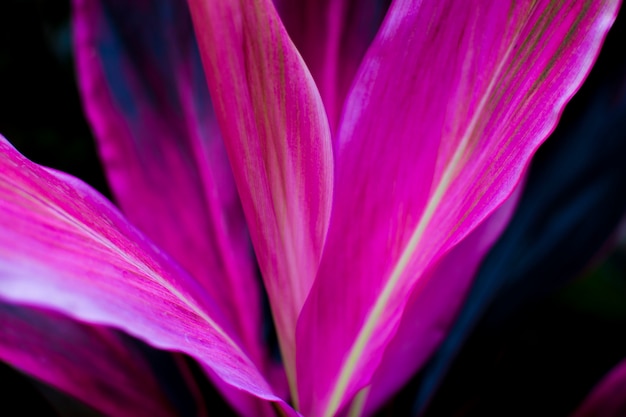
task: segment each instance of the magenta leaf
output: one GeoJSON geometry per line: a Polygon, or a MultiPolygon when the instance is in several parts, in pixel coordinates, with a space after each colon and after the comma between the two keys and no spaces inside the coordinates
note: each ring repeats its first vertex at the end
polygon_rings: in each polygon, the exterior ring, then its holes
{"type": "Polygon", "coordinates": [[[366,413],[371,413],[383,405],[388,398],[406,384],[420,366],[426,362],[432,352],[443,342],[448,330],[448,324],[454,322],[461,305],[450,306],[450,300],[462,299],[469,290],[474,276],[482,260],[508,223],[516,207],[524,184],[520,183],[514,193],[494,212],[465,238],[426,272],[429,277],[423,287],[416,287],[410,295],[396,334],[387,347],[381,363],[373,377],[365,405],[366,413]]]}
{"type": "MultiPolygon", "coordinates": [[[[369,384],[397,330],[404,313],[415,308],[414,303],[428,303],[424,296],[438,286],[453,285],[433,269],[501,206],[519,182],[533,153],[554,127],[564,104],[582,83],[616,14],[618,1],[584,2],[565,1],[483,2],[478,5],[453,0],[442,2],[394,2],[358,73],[344,110],[335,155],[336,172],[332,217],[318,275],[298,323],[298,384],[302,394],[302,411],[308,415],[332,416],[369,384]]],[[[411,319],[423,322],[422,332],[411,335],[411,343],[419,339],[422,351],[409,354],[426,360],[450,324],[466,292],[450,292],[445,308],[411,319]]],[[[455,259],[460,288],[471,277],[476,262],[485,252],[455,259]]],[[[407,360],[413,372],[423,363],[407,360]]],[[[399,381],[407,377],[408,370],[397,375],[399,381]]]]}
{"type": "Polygon", "coordinates": [[[83,322],[116,327],[159,348],[184,352],[199,360],[203,367],[225,383],[251,395],[267,400],[282,402],[274,393],[259,370],[241,347],[241,342],[233,327],[213,300],[194,279],[125,220],[108,201],[77,179],[37,166],[24,158],[2,138],[0,144],[0,233],[0,297],[5,303],[48,308],[83,322]]]}
{"type": "Polygon", "coordinates": [[[284,28],[272,0],[163,0],[142,0],[129,6],[120,0],[73,0],[76,57],[81,90],[115,196],[129,220],[104,198],[76,178],[29,162],[0,136],[0,315],[0,358],[110,414],[171,413],[143,360],[132,361],[133,350],[120,348],[114,336],[118,329],[159,348],[191,355],[236,411],[246,416],[306,416],[370,415],[423,365],[449,329],[471,283],[477,265],[503,229],[514,208],[530,158],[555,125],[564,105],[584,79],[616,14],[619,0],[487,1],[474,4],[458,0],[428,1],[395,0],[373,41],[382,13],[353,0],[302,2],[300,10],[287,0],[276,0],[289,28],[284,28]],[[254,254],[267,292],[290,387],[290,399],[283,388],[284,371],[270,362],[261,338],[260,293],[254,254]],[[120,394],[120,404],[112,404],[115,386],[134,385],[120,394]],[[40,366],[41,357],[55,362],[55,367],[40,366]],[[63,334],[45,335],[49,328],[65,329],[63,334]],[[316,41],[315,32],[328,28],[316,41]]]}
{"type": "Polygon", "coordinates": [[[618,417],[626,415],[626,358],[614,367],[597,385],[590,393],[577,410],[573,413],[572,417],[618,417]]]}
{"type": "Polygon", "coordinates": [[[291,387],[293,402],[297,404],[295,381],[295,337],[296,321],[316,274],[326,234],[331,205],[333,168],[330,132],[324,108],[312,78],[286,33],[270,0],[257,0],[246,2],[193,0],[189,2],[211,93],[244,210],[276,324],[279,341],[291,387]]]}
{"type": "Polygon", "coordinates": [[[101,326],[81,324],[61,314],[40,309],[0,303],[0,358],[17,368],[81,400],[106,415],[125,416],[149,415],[165,417],[176,415],[172,407],[140,352],[125,343],[110,329],[101,326]]]}
{"type": "Polygon", "coordinates": [[[278,0],[278,9],[290,37],[301,54],[311,72],[322,97],[332,131],[336,132],[344,102],[359,66],[385,15],[386,10],[385,1],[377,0],[278,0]]]}
{"type": "MultiPolygon", "coordinates": [[[[599,58],[584,85],[568,105],[557,128],[534,158],[519,206],[507,228],[483,262],[458,316],[443,342],[419,379],[419,390],[414,395],[413,409],[425,410],[433,400],[435,409],[439,404],[450,404],[446,391],[452,386],[464,386],[463,382],[448,384],[461,378],[472,382],[477,390],[480,384],[470,373],[458,370],[469,364],[479,370],[485,362],[467,354],[459,356],[459,352],[472,352],[475,338],[485,327],[512,330],[512,318],[543,299],[590,267],[589,262],[598,259],[598,248],[609,249],[611,238],[626,212],[626,194],[614,191],[626,188],[626,165],[622,162],[626,151],[626,74],[626,57],[615,58],[622,52],[626,31],[622,10],[605,41],[599,58]]],[[[535,402],[525,401],[525,410],[533,410],[541,400],[537,398],[535,402]]],[[[626,299],[614,302],[626,313],[626,299]]],[[[601,297],[594,297],[603,307],[611,304],[601,297]]],[[[510,376],[519,385],[524,385],[522,377],[510,376]]],[[[508,392],[518,392],[521,398],[528,395],[512,387],[508,392]]],[[[589,294],[589,287],[581,284],[581,293],[589,294]]],[[[544,377],[544,387],[549,387],[554,382],[544,377]]],[[[505,399],[500,397],[500,403],[511,403],[512,398],[505,399]]],[[[605,290],[612,295],[620,293],[611,288],[605,290]]],[[[532,369],[526,369],[527,375],[536,375],[532,369]]],[[[482,356],[486,349],[475,349],[482,356]]],[[[533,388],[539,391],[545,389],[538,385],[533,388]]],[[[583,280],[579,283],[589,283],[595,280],[583,280]]]]}
{"type": "Polygon", "coordinates": [[[175,258],[209,293],[235,327],[252,359],[268,375],[272,367],[263,348],[261,330],[260,283],[256,276],[255,262],[242,210],[207,88],[188,9],[184,2],[147,0],[130,4],[117,0],[74,0],[74,36],[79,82],[86,112],[98,141],[101,156],[115,196],[126,216],[151,239],[175,258]]]}

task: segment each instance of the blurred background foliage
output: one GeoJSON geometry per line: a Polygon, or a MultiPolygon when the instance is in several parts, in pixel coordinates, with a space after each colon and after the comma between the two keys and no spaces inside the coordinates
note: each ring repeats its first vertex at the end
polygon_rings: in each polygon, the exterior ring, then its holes
{"type": "Polygon", "coordinates": [[[24,154],[38,163],[56,168],[82,178],[100,191],[109,194],[89,128],[83,116],[74,76],[69,18],[70,9],[68,0],[1,0],[0,9],[0,132],[24,154]]]}
{"type": "MultiPolygon", "coordinates": [[[[427,416],[508,416],[537,415],[566,416],[582,401],[583,397],[610,368],[626,355],[626,244],[618,241],[620,235],[615,229],[611,239],[595,247],[586,262],[575,271],[550,271],[552,278],[534,283],[530,292],[517,298],[511,296],[530,286],[510,283],[492,291],[495,298],[505,300],[511,311],[498,307],[491,298],[478,300],[484,314],[459,334],[460,349],[442,359],[444,371],[423,371],[380,415],[409,415],[425,408],[427,416]],[[430,372],[436,382],[429,392],[424,386],[426,372],[430,372]]],[[[56,168],[81,178],[110,197],[89,128],[83,116],[74,78],[69,21],[69,2],[64,0],[1,0],[0,5],[0,132],[28,157],[38,163],[56,168]]],[[[77,403],[0,363],[0,415],[98,415],[77,403]]],[[[623,12],[589,81],[564,113],[561,126],[571,126],[586,116],[591,97],[611,79],[616,102],[626,95],[624,16],[623,12]]],[[[562,153],[556,140],[551,138],[538,154],[538,158],[550,159],[562,153]]],[[[598,222],[606,219],[606,214],[585,212],[584,227],[600,230],[598,222]]],[[[626,189],[616,188],[613,197],[596,202],[607,207],[621,203],[626,189]]],[[[599,170],[609,164],[626,164],[626,153],[614,153],[610,162],[595,164],[591,169],[599,170]]],[[[205,381],[200,381],[209,399],[209,411],[217,398],[205,381]]],[[[579,153],[568,163],[579,164],[588,157],[579,153]]],[[[625,142],[626,129],[610,131],[625,142]]],[[[585,150],[590,158],[598,157],[591,146],[585,150]]],[[[176,378],[169,375],[164,383],[172,385],[176,378]]],[[[560,198],[549,204],[564,204],[560,198]]],[[[593,144],[596,139],[592,137],[586,142],[593,144]]],[[[568,257],[558,252],[552,256],[568,257]]],[[[624,145],[615,148],[623,152],[624,145]]]]}

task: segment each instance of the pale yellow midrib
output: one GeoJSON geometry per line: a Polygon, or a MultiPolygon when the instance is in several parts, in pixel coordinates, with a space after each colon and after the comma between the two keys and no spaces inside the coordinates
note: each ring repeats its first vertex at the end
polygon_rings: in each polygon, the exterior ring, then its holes
{"type": "MultiPolygon", "coordinates": [[[[47,201],[36,198],[43,206],[49,208],[52,215],[61,221],[73,226],[110,250],[115,254],[119,256],[129,264],[137,268],[138,271],[153,279],[156,283],[160,285],[172,294],[193,312],[211,326],[220,337],[229,345],[236,350],[245,361],[254,369],[257,369],[254,364],[231,337],[193,301],[192,301],[161,277],[154,271],[142,262],[137,262],[106,237],[84,225],[77,219],[51,201],[47,201]]],[[[23,196],[31,200],[33,196],[24,191],[20,190],[23,196]]]]}
{"type": "Polygon", "coordinates": [[[351,373],[353,372],[360,357],[373,333],[378,321],[390,298],[394,288],[400,279],[422,237],[424,232],[455,175],[460,161],[467,148],[469,141],[487,102],[495,87],[496,82],[513,50],[519,33],[518,33],[510,43],[494,74],[491,81],[482,98],[453,156],[445,170],[438,185],[428,203],[408,243],[397,262],[388,280],[365,321],[341,368],[338,379],[331,393],[330,399],[322,416],[327,417],[333,417],[338,410],[343,395],[348,385],[351,373]]]}

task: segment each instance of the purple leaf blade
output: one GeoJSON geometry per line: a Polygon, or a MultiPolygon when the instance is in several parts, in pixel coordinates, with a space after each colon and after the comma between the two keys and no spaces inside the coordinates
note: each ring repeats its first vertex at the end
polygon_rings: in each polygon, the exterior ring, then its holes
{"type": "Polygon", "coordinates": [[[74,46],[77,59],[77,73],[85,109],[97,139],[101,156],[114,194],[126,217],[191,273],[212,297],[235,327],[252,359],[268,375],[272,366],[263,347],[261,329],[260,283],[256,277],[255,263],[244,217],[207,88],[188,9],[184,2],[151,0],[129,4],[115,0],[73,0],[74,46]]]}
{"type": "Polygon", "coordinates": [[[252,2],[209,1],[193,0],[190,4],[208,82],[256,253],[269,298],[293,398],[297,404],[295,381],[295,335],[296,321],[316,274],[326,233],[331,204],[333,167],[330,131],[319,93],[300,56],[286,34],[270,0],[256,0],[252,2]]]}
{"type": "Polygon", "coordinates": [[[277,1],[281,17],[290,36],[311,72],[322,97],[332,131],[336,132],[344,102],[359,66],[382,21],[386,9],[380,0],[357,1],[351,0],[330,1],[326,0],[296,1],[292,0],[277,1]]]}
{"type": "Polygon", "coordinates": [[[20,155],[5,139],[0,138],[0,261],[0,298],[10,304],[35,306],[53,310],[83,322],[111,326],[122,330],[159,348],[181,351],[199,360],[203,367],[231,386],[265,400],[283,402],[274,393],[259,370],[241,347],[239,338],[216,304],[200,285],[170,258],[127,222],[117,209],[91,188],[73,177],[37,166],[20,155]]]}
{"type": "Polygon", "coordinates": [[[0,358],[17,368],[81,400],[85,403],[105,414],[119,416],[132,416],[147,414],[162,417],[172,417],[176,414],[150,369],[138,352],[134,351],[109,329],[99,326],[82,324],[60,314],[35,308],[23,307],[0,303],[0,358]]]}
{"type": "MultiPolygon", "coordinates": [[[[485,2],[478,6],[464,2],[398,2],[393,4],[375,42],[371,46],[347,100],[336,148],[336,175],[333,214],[318,276],[298,324],[298,383],[306,397],[302,401],[302,412],[312,415],[332,416],[369,383],[395,333],[408,303],[426,302],[415,293],[444,280],[427,272],[501,206],[519,182],[534,151],[554,127],[564,104],[582,83],[616,14],[618,2],[485,2]]],[[[412,353],[426,359],[441,336],[440,330],[412,335],[413,340],[424,340],[424,352],[412,353]]],[[[413,318],[438,324],[422,328],[448,329],[451,315],[434,312],[426,317],[413,318]]],[[[447,300],[449,310],[456,311],[465,294],[459,292],[447,300]]],[[[473,257],[457,259],[459,269],[476,262],[473,257]]],[[[422,364],[412,363],[415,370],[422,364]]]]}
{"type": "Polygon", "coordinates": [[[461,304],[453,308],[448,300],[460,298],[469,291],[473,277],[482,260],[508,223],[516,207],[524,183],[520,183],[512,195],[492,214],[463,240],[446,254],[425,274],[433,276],[422,288],[418,287],[413,290],[399,324],[397,332],[386,348],[382,361],[372,379],[365,405],[365,414],[370,415],[405,384],[413,375],[416,369],[428,359],[430,354],[442,343],[448,330],[446,324],[454,321],[461,304]],[[418,320],[418,318],[437,317],[437,320],[418,320]],[[421,334],[428,334],[429,338],[420,338],[421,334]],[[458,259],[464,260],[461,264],[458,259]]]}

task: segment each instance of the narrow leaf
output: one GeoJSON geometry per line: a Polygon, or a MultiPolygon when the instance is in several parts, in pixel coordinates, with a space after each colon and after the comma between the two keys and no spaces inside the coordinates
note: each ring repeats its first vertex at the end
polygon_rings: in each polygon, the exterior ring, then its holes
{"type": "MultiPolygon", "coordinates": [[[[332,195],[332,159],[330,133],[324,109],[315,85],[302,60],[287,35],[270,0],[238,1],[222,1],[189,0],[209,86],[250,231],[255,250],[268,294],[289,379],[295,381],[295,331],[297,318],[316,274],[326,234],[332,195]]],[[[290,388],[296,402],[294,385],[290,388]]]]}
{"type": "Polygon", "coordinates": [[[86,112],[98,141],[101,157],[117,201],[128,219],[190,272],[212,297],[235,327],[252,359],[268,375],[271,367],[267,354],[262,347],[260,291],[252,249],[240,203],[209,95],[188,9],[185,2],[149,0],[131,3],[117,0],[73,0],[74,42],[80,87],[86,112]]]}

